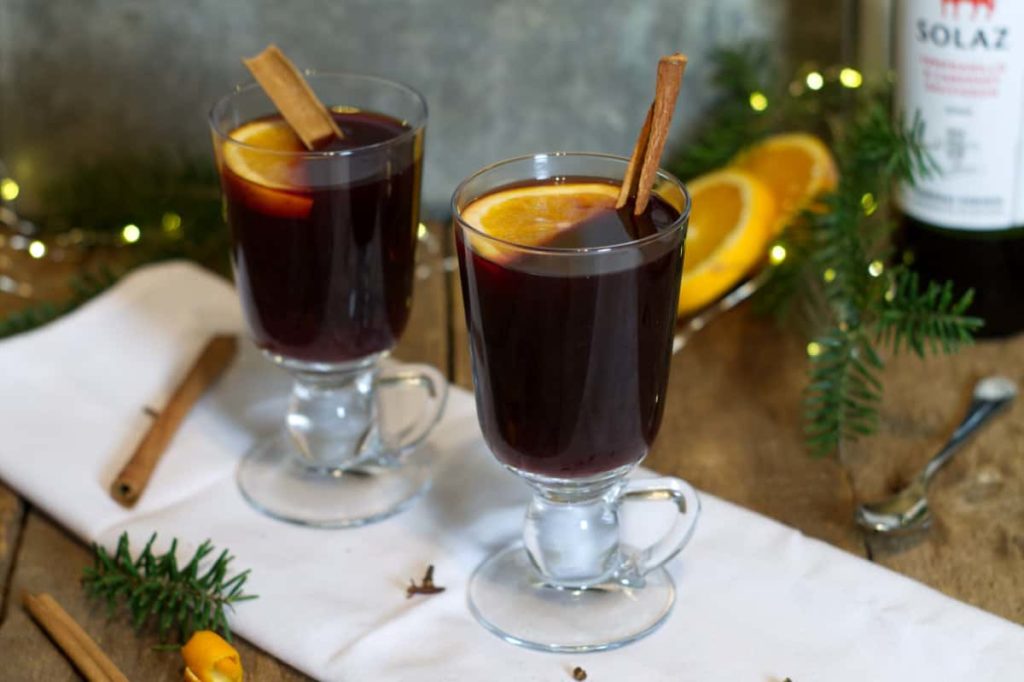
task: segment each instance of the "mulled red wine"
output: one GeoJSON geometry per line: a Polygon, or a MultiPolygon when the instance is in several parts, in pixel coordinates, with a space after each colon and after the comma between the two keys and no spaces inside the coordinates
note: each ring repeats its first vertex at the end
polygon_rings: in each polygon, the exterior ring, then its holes
{"type": "Polygon", "coordinates": [[[330,364],[357,359],[392,348],[406,326],[410,308],[420,196],[422,133],[391,117],[368,111],[332,113],[345,136],[313,154],[304,154],[300,141],[279,116],[248,122],[232,132],[219,155],[227,218],[233,239],[233,265],[243,307],[254,341],[263,349],[286,358],[330,364]]]}
{"type": "Polygon", "coordinates": [[[683,258],[683,230],[673,229],[680,212],[656,195],[640,218],[613,209],[616,186],[594,178],[560,179],[562,187],[607,185],[606,199],[588,201],[549,197],[496,202],[493,198],[509,191],[506,187],[476,199],[462,214],[464,220],[480,231],[509,242],[533,229],[532,222],[561,223],[552,234],[527,236],[528,249],[510,248],[466,229],[456,230],[462,287],[471,345],[479,417],[487,443],[501,462],[523,471],[562,478],[585,477],[638,462],[647,452],[657,432],[663,411],[683,258]],[[570,248],[619,246],[606,252],[570,252],[570,248]],[[558,220],[561,214],[572,216],[571,225],[558,220]]]}

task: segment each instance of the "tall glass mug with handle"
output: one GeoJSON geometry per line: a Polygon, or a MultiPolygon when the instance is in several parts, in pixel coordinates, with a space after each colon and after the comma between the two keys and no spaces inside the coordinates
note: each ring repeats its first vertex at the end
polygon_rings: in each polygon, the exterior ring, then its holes
{"type": "Polygon", "coordinates": [[[559,153],[516,158],[492,165],[467,178],[453,194],[453,213],[479,420],[486,442],[499,461],[533,488],[534,496],[527,510],[523,540],[492,555],[472,575],[468,596],[472,611],[483,625],[509,642],[546,651],[585,651],[615,648],[652,632],[669,615],[675,596],[673,581],[663,565],[689,541],[699,513],[698,496],[686,482],[675,478],[625,478],[647,454],[659,427],[665,399],[690,200],[681,182],[661,172],[649,206],[641,217],[613,207],[628,160],[606,155],[559,153]],[[639,549],[620,536],[619,514],[624,502],[660,502],[676,512],[668,533],[655,543],[639,549]]]}
{"type": "Polygon", "coordinates": [[[427,114],[424,98],[404,85],[368,76],[309,72],[307,80],[345,135],[316,151],[308,151],[256,84],[240,87],[216,103],[209,117],[231,242],[235,278],[250,336],[268,359],[291,372],[295,380],[282,431],[256,445],[239,465],[237,481],[248,502],[271,516],[301,524],[326,527],[358,525],[389,516],[411,503],[429,484],[429,461],[411,450],[425,438],[442,413],[447,390],[444,378],[434,367],[382,363],[405,329],[410,313],[419,212],[423,140],[427,114]],[[400,414],[388,413],[385,392],[403,406],[400,414]]]}

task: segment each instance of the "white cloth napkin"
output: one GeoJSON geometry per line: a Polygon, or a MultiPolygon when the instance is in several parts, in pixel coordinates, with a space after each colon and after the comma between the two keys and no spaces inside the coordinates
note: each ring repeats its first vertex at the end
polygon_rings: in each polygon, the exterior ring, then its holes
{"type": "MultiPolygon", "coordinates": [[[[497,465],[482,443],[470,394],[453,388],[444,420],[429,439],[438,470],[432,491],[404,514],[366,528],[330,531],[301,528],[272,520],[249,508],[236,489],[232,476],[238,459],[259,436],[274,431],[282,417],[289,379],[247,346],[231,369],[186,419],[136,509],[127,512],[111,500],[106,489],[144,427],[143,405],[161,406],[173,385],[208,336],[215,331],[242,329],[237,302],[230,285],[188,264],[172,263],[140,270],[88,305],[43,329],[0,343],[0,424],[0,476],[82,538],[112,545],[125,529],[137,548],[154,531],[183,540],[182,557],[206,538],[236,554],[236,565],[253,569],[249,587],[260,599],[241,604],[231,620],[237,633],[316,678],[334,680],[564,680],[578,664],[595,680],[768,681],[1019,680],[1024,674],[1024,629],[753,513],[705,494],[703,516],[690,546],[669,566],[680,591],[675,611],[664,626],[646,639],[616,651],[582,655],[545,654],[508,645],[480,627],[467,610],[464,591],[469,573],[488,553],[518,536],[527,495],[525,486],[497,465]],[[429,597],[405,598],[407,580],[420,577],[427,563],[436,563],[436,580],[448,591],[429,597]]],[[[639,527],[654,519],[656,505],[632,505],[626,522],[639,527]]]]}

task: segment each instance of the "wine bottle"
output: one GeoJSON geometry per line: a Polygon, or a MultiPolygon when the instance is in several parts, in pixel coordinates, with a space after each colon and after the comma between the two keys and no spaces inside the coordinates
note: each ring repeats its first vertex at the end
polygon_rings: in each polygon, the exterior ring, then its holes
{"type": "Polygon", "coordinates": [[[1024,329],[1024,3],[1020,0],[901,0],[896,9],[894,31],[897,109],[908,123],[917,112],[924,122],[924,143],[937,167],[930,176],[899,186],[896,199],[902,214],[901,242],[914,269],[926,279],[951,280],[960,292],[973,287],[976,296],[969,313],[985,319],[982,336],[1002,336],[1024,329]]]}

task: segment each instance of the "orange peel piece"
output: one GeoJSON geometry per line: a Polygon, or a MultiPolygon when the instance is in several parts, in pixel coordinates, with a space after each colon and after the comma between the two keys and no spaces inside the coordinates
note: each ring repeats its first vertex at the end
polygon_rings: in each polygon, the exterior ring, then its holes
{"type": "Polygon", "coordinates": [[[243,682],[243,670],[238,652],[227,642],[213,631],[197,631],[180,650],[185,663],[184,682],[243,682]]]}

